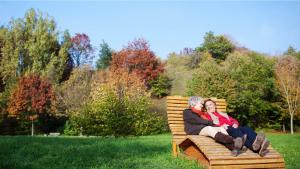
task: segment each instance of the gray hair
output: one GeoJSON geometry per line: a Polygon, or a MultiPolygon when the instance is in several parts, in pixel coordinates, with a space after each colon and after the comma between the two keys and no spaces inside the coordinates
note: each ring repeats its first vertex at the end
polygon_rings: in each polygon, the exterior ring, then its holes
{"type": "Polygon", "coordinates": [[[191,96],[188,101],[189,107],[193,107],[199,102],[203,100],[201,97],[195,96],[191,96]]]}

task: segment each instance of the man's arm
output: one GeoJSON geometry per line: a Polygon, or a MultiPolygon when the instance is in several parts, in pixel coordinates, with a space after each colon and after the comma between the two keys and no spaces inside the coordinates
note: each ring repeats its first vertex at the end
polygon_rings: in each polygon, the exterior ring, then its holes
{"type": "Polygon", "coordinates": [[[202,118],[196,114],[191,111],[192,110],[186,109],[185,111],[184,109],[183,116],[184,121],[185,121],[191,124],[197,124],[201,125],[212,126],[214,125],[212,121],[209,121],[202,118]]]}

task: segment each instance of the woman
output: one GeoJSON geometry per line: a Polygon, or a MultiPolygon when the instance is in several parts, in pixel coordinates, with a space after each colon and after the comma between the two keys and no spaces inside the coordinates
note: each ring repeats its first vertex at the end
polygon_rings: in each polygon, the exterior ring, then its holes
{"type": "Polygon", "coordinates": [[[207,112],[204,116],[206,119],[210,120],[217,126],[224,127],[230,136],[235,137],[233,138],[240,137],[246,134],[247,135],[245,143],[245,146],[250,149],[257,153],[261,156],[265,156],[269,151],[267,149],[270,143],[269,142],[265,137],[263,133],[258,134],[255,132],[250,128],[246,126],[240,127],[238,121],[233,118],[229,116],[225,113],[219,112],[216,109],[216,104],[213,100],[209,99],[204,102],[204,105],[207,112]]]}
{"type": "Polygon", "coordinates": [[[194,96],[189,98],[189,109],[185,109],[183,113],[184,125],[185,132],[189,135],[195,135],[210,136],[216,141],[224,145],[229,149],[230,149],[233,156],[237,156],[241,151],[241,147],[242,149],[244,140],[240,137],[232,138],[234,137],[229,136],[224,127],[216,126],[214,126],[213,122],[201,118],[203,105],[203,101],[200,97],[194,96]]]}

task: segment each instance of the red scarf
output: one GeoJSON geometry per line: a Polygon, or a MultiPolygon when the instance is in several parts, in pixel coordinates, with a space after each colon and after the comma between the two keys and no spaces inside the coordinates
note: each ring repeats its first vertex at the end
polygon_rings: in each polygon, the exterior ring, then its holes
{"type": "Polygon", "coordinates": [[[209,120],[207,117],[206,115],[205,117],[205,112],[200,111],[202,110],[195,109],[194,107],[192,108],[191,108],[193,112],[197,114],[199,116],[204,119],[209,120]]]}

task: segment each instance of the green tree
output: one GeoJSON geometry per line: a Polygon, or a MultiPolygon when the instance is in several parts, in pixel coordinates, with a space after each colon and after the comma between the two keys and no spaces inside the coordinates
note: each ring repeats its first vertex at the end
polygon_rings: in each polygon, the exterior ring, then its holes
{"type": "Polygon", "coordinates": [[[286,55],[287,55],[295,57],[300,60],[300,51],[297,52],[295,48],[291,46],[289,46],[289,47],[285,53],[283,54],[286,55]]]}
{"type": "Polygon", "coordinates": [[[238,118],[242,123],[247,123],[253,127],[265,127],[269,124],[274,124],[278,122],[280,115],[278,108],[275,104],[279,99],[279,92],[275,84],[275,77],[273,69],[275,60],[256,53],[251,53],[246,55],[237,53],[228,56],[228,59],[224,63],[229,75],[236,82],[235,89],[237,95],[236,100],[231,100],[229,106],[230,109],[233,110],[238,118]]]}
{"type": "Polygon", "coordinates": [[[154,80],[150,81],[150,83],[149,83],[151,87],[151,94],[159,98],[160,98],[169,94],[171,86],[171,80],[164,74],[159,74],[157,78],[154,80]]]}
{"type": "Polygon", "coordinates": [[[277,124],[280,117],[279,108],[274,105],[279,99],[279,92],[275,85],[275,78],[273,70],[274,63],[274,59],[267,58],[261,55],[254,53],[247,54],[236,52],[229,55],[225,61],[219,64],[214,59],[207,57],[199,64],[199,67],[193,77],[188,86],[188,95],[199,95],[203,97],[212,97],[225,98],[228,103],[227,111],[233,113],[233,116],[238,118],[238,119],[242,124],[246,123],[252,127],[261,127],[277,124]]]}
{"type": "Polygon", "coordinates": [[[228,55],[233,52],[233,51],[235,47],[233,43],[225,36],[223,35],[215,36],[213,32],[211,30],[209,33],[208,31],[204,37],[204,41],[203,44],[195,49],[198,52],[205,52],[205,51],[209,52],[212,56],[214,58],[219,60],[220,61],[225,60],[228,55]]]}
{"type": "Polygon", "coordinates": [[[100,45],[99,54],[99,58],[96,63],[96,66],[98,70],[101,69],[105,69],[110,66],[110,63],[112,59],[112,50],[109,46],[105,41],[101,41],[103,42],[100,45]]]}
{"type": "Polygon", "coordinates": [[[235,88],[236,82],[232,79],[231,78],[226,67],[220,65],[216,63],[217,62],[213,59],[208,56],[207,57],[203,59],[203,60],[199,66],[200,67],[196,69],[194,74],[192,80],[188,82],[187,93],[189,96],[193,95],[197,95],[203,97],[209,97],[226,98],[228,102],[228,100],[234,100],[236,99],[236,95],[235,88]]]}
{"type": "Polygon", "coordinates": [[[0,75],[5,83],[18,78],[26,73],[31,73],[40,74],[48,77],[52,77],[53,81],[51,81],[57,83],[61,78],[67,63],[68,57],[67,50],[58,42],[59,36],[54,19],[44,15],[40,12],[37,12],[33,9],[29,9],[26,13],[24,17],[11,21],[7,27],[7,30],[5,34],[4,43],[2,50],[3,57],[0,64],[0,75]]]}

